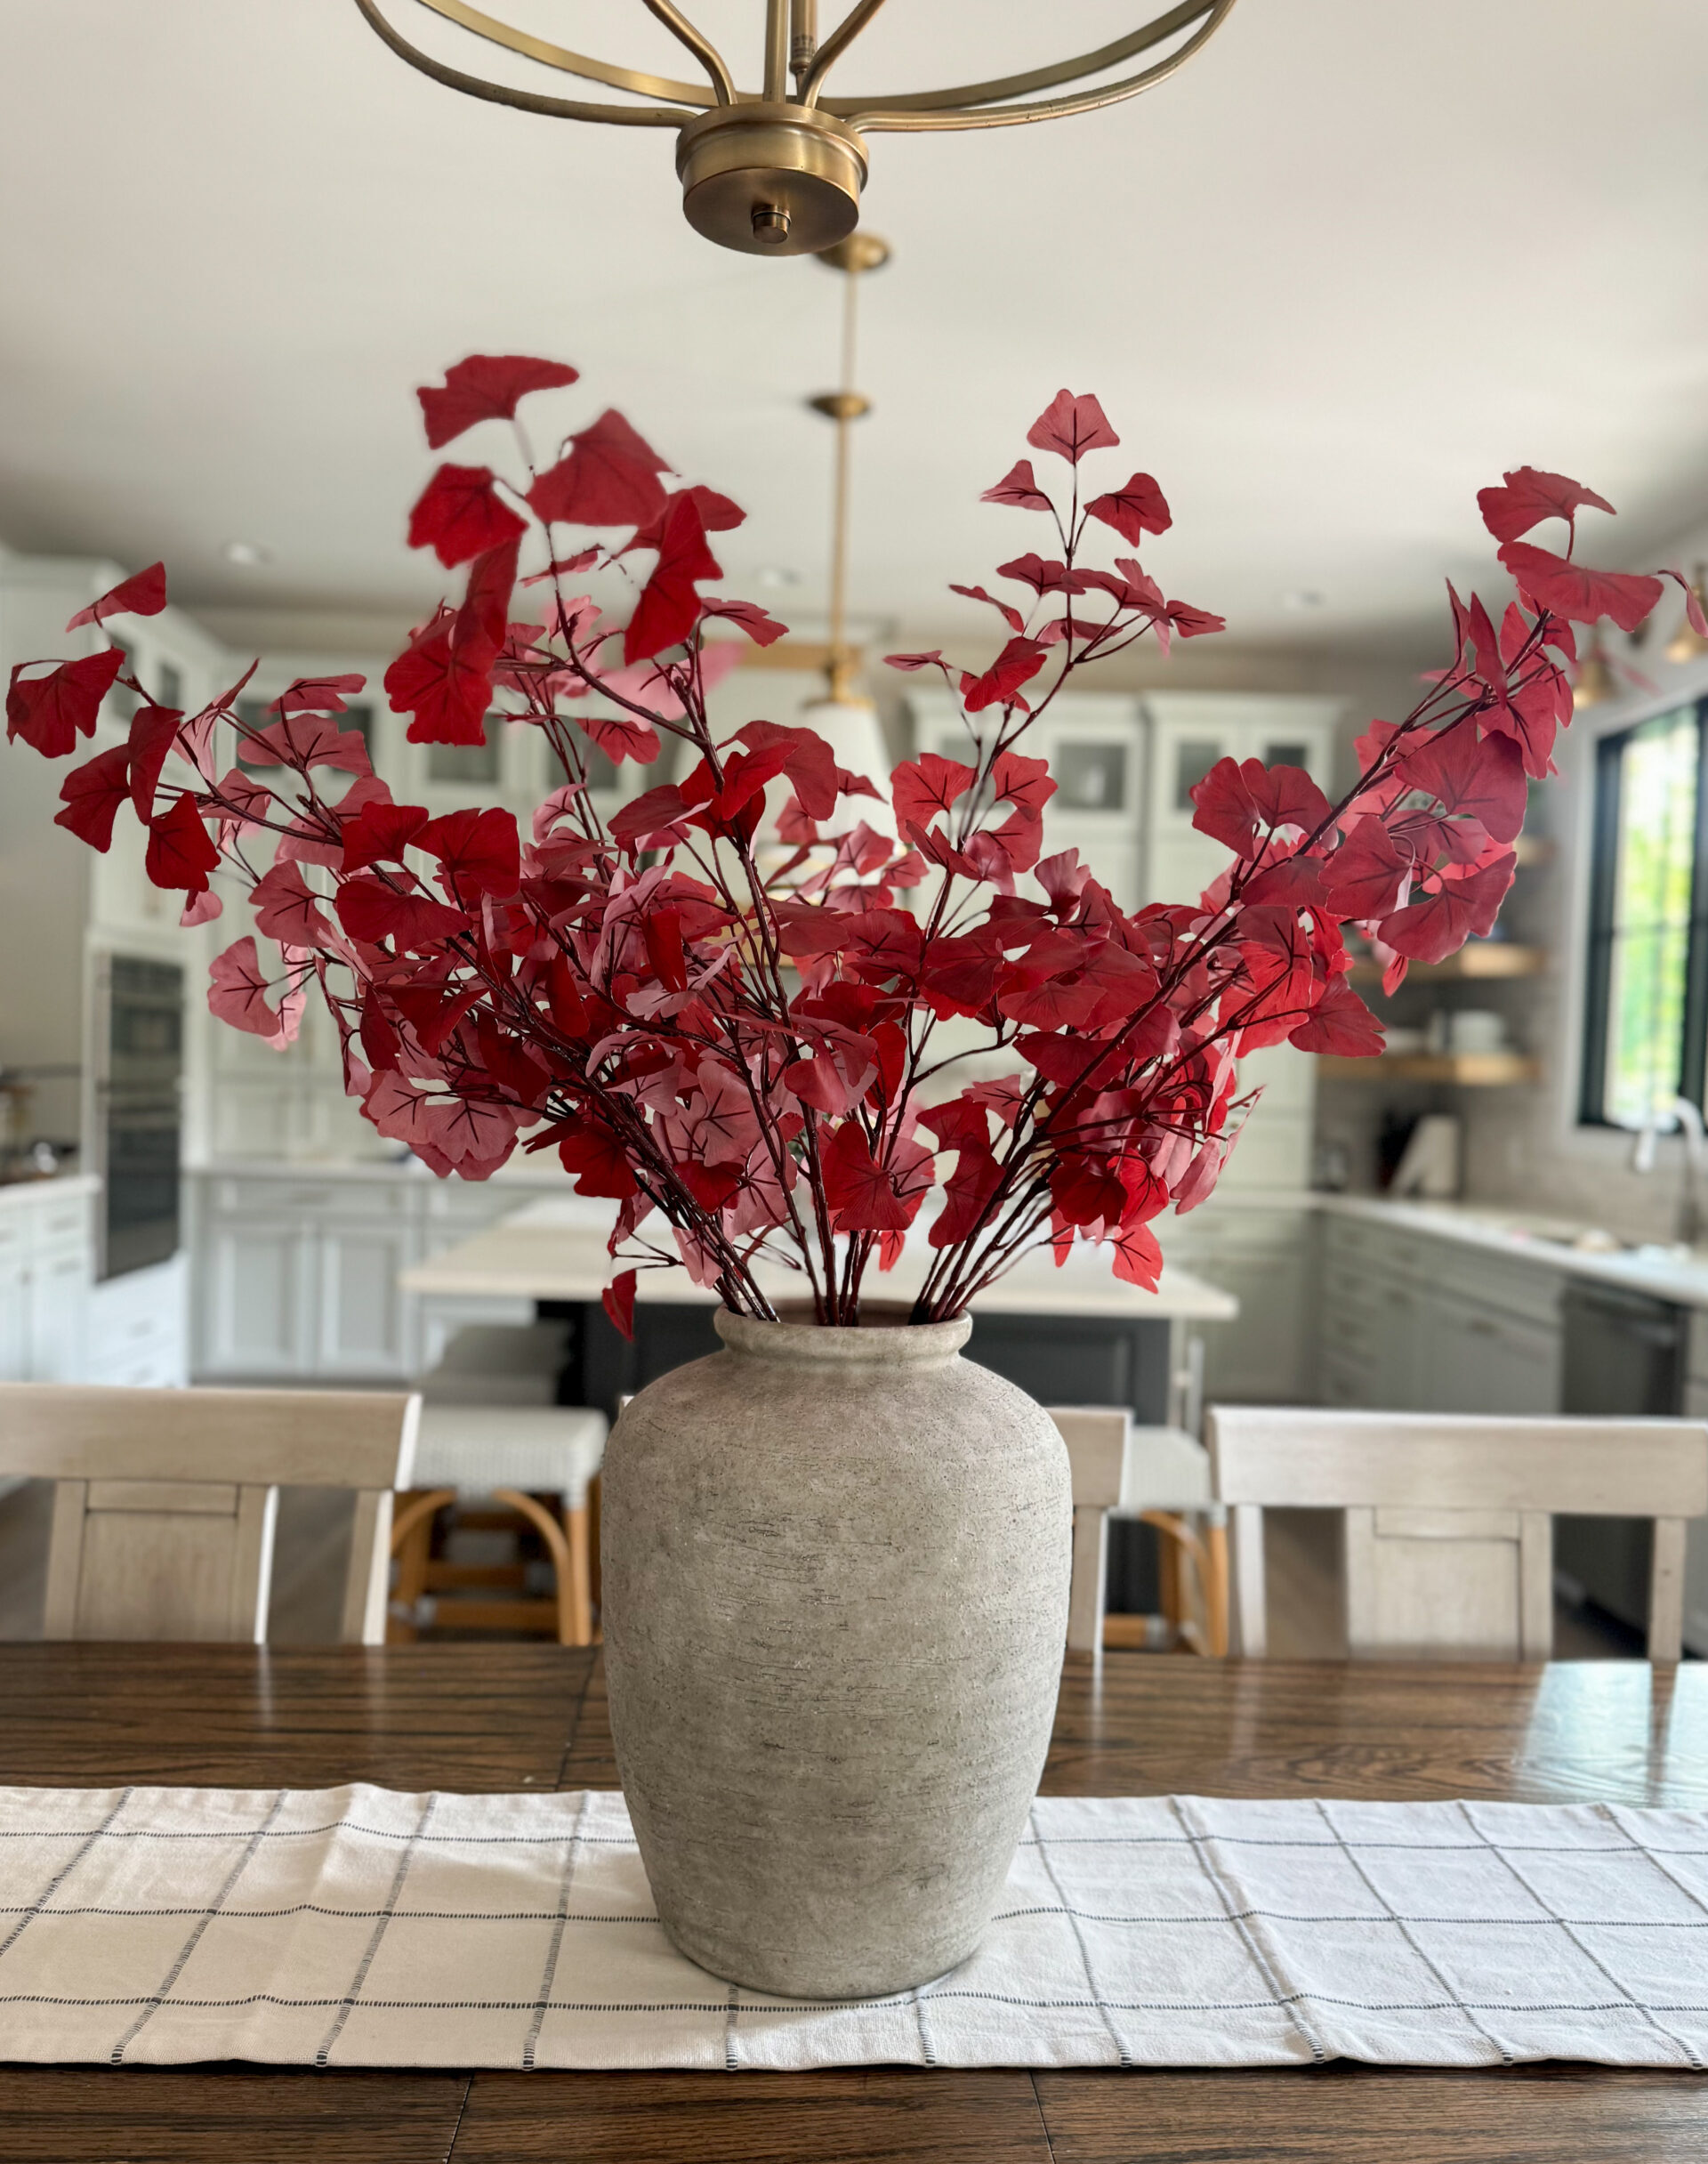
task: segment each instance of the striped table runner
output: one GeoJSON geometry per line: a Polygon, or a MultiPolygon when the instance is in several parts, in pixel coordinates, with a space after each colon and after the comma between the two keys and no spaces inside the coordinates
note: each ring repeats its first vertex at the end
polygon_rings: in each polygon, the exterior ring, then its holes
{"type": "Polygon", "coordinates": [[[1394,2065],[1477,2066],[1557,2056],[1628,2065],[1700,2067],[1708,2057],[1708,1812],[1443,1803],[1039,1798],[987,1942],[960,1969],[914,1991],[848,2005],[786,2001],[721,1983],[673,1951],[657,1923],[620,1794],[412,1795],[356,1785],[326,1791],[0,1789],[0,2055],[12,2060],[169,2063],[230,2059],[318,2066],[798,2069],[836,2064],[1228,2066],[1314,2063],[1341,2056],[1394,2065]]]}

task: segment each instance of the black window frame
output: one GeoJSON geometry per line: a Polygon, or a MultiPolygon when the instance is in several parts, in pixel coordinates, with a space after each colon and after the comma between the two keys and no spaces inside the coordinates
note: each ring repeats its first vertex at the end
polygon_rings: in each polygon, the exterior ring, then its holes
{"type": "Polygon", "coordinates": [[[1697,773],[1694,850],[1688,936],[1679,1093],[1703,1110],[1708,1085],[1708,699],[1707,696],[1664,705],[1641,719],[1598,739],[1595,743],[1583,1023],[1579,1086],[1579,1125],[1629,1133],[1626,1123],[1610,1118],[1604,1110],[1615,928],[1614,919],[1622,805],[1623,755],[1638,731],[1667,715],[1694,709],[1697,742],[1697,773]]]}

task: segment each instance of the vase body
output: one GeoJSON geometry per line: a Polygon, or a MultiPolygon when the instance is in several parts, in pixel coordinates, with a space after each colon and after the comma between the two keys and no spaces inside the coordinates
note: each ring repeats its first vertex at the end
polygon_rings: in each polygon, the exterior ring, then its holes
{"type": "Polygon", "coordinates": [[[943,1974],[973,1950],[1000,1893],[1048,1751],[1066,1632],[1072,1520],[1068,1457],[1053,1422],[1025,1393],[959,1355],[971,1322],[844,1329],[724,1315],[717,1320],[725,1351],[666,1374],[632,1399],[610,1437],[604,1465],[601,1541],[606,1664],[618,1769],[662,1922],[679,1949],[722,1978],[794,1997],[855,1998],[904,1989],[943,1974]]]}

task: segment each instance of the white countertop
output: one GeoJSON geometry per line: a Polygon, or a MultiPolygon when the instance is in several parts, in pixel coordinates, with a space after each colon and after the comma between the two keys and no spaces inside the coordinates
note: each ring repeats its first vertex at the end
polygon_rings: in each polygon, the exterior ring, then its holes
{"type": "MultiPolygon", "coordinates": [[[[412,1293],[461,1296],[483,1296],[596,1301],[611,1273],[605,1223],[591,1222],[587,1204],[553,1199],[538,1201],[402,1274],[400,1284],[412,1293]]],[[[1158,1290],[1148,1294],[1113,1278],[1107,1256],[1079,1246],[1059,1271],[1046,1254],[1029,1256],[972,1304],[975,1312],[1216,1321],[1235,1320],[1239,1304],[1232,1296],[1180,1271],[1164,1269],[1158,1290]]],[[[637,1293],[641,1301],[716,1304],[716,1292],[695,1287],[684,1271],[641,1271],[637,1293]]],[[[870,1298],[911,1298],[924,1279],[928,1250],[906,1251],[892,1272],[869,1272],[866,1289],[870,1298]]],[[[804,1280],[775,1264],[760,1273],[765,1290],[774,1298],[796,1299],[805,1292],[804,1280]]]]}
{"type": "Polygon", "coordinates": [[[44,1178],[0,1183],[0,1209],[21,1207],[33,1201],[60,1200],[92,1197],[100,1192],[102,1183],[98,1175],[60,1174],[44,1178]]]}
{"type": "Polygon", "coordinates": [[[1584,1229],[1575,1222],[1502,1206],[1454,1203],[1398,1202],[1376,1197],[1316,1195],[1309,1199],[1329,1215],[1364,1219],[1433,1238],[1454,1240],[1535,1268],[1619,1287],[1680,1305],[1708,1308],[1708,1249],[1688,1250],[1652,1244],[1606,1253],[1570,1244],[1584,1229]]]}

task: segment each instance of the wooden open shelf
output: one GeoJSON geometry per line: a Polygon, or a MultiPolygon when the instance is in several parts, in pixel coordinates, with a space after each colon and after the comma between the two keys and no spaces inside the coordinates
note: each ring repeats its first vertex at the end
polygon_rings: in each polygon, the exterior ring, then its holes
{"type": "MultiPolygon", "coordinates": [[[[1549,957],[1546,950],[1499,941],[1474,941],[1438,964],[1413,963],[1405,982],[1508,980],[1538,975],[1546,968],[1549,957]]],[[[1382,968],[1373,957],[1355,961],[1350,973],[1354,981],[1380,981],[1382,968]]]]}
{"type": "Polygon", "coordinates": [[[1531,1083],[1540,1080],[1541,1068],[1538,1061],[1514,1052],[1446,1054],[1386,1054],[1366,1059],[1319,1056],[1317,1072],[1323,1080],[1413,1081],[1480,1087],[1504,1086],[1531,1083]]]}

